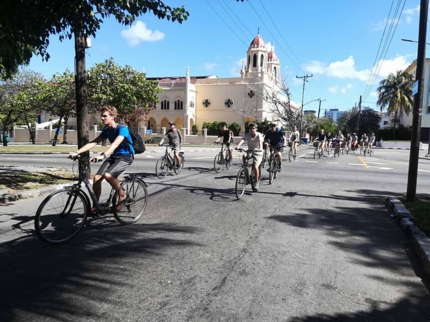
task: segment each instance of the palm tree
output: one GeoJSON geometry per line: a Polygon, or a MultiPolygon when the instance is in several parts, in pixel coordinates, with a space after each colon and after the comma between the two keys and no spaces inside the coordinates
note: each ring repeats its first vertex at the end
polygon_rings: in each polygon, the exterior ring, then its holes
{"type": "Polygon", "coordinates": [[[393,140],[395,138],[395,127],[398,120],[398,116],[402,116],[405,112],[407,116],[411,112],[413,104],[412,92],[413,76],[405,71],[397,71],[396,74],[390,73],[388,77],[380,82],[380,86],[377,88],[378,94],[378,98],[377,103],[380,107],[381,113],[386,107],[390,116],[393,112],[394,114],[393,140]]]}

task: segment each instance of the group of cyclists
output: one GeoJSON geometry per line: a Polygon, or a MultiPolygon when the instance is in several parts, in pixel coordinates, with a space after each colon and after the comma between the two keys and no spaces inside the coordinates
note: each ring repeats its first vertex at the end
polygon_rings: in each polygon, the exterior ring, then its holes
{"type": "Polygon", "coordinates": [[[340,130],[338,132],[333,138],[332,134],[329,132],[324,134],[324,129],[321,129],[314,142],[318,143],[318,149],[320,154],[323,155],[324,149],[330,149],[333,147],[338,147],[346,149],[347,152],[351,151],[355,151],[361,143],[363,148],[367,148],[371,150],[374,144],[376,139],[373,131],[369,137],[364,133],[359,141],[357,134],[355,133],[352,134],[348,133],[344,136],[340,130]]]}
{"type": "MultiPolygon", "coordinates": [[[[92,141],[75,152],[70,153],[70,158],[90,150],[103,140],[108,139],[111,144],[104,153],[91,159],[92,162],[104,161],[94,178],[94,189],[97,200],[101,194],[101,181],[106,180],[119,195],[118,211],[122,208],[123,202],[127,197],[122,190],[117,177],[133,162],[134,156],[133,142],[128,128],[115,122],[118,113],[115,107],[108,106],[101,109],[101,117],[105,126],[100,135],[92,141]]],[[[237,145],[237,150],[246,142],[248,147],[247,152],[242,156],[245,163],[248,154],[252,154],[254,172],[257,182],[261,176],[259,169],[263,155],[263,149],[270,149],[270,158],[277,157],[279,162],[278,172],[282,172],[282,154],[289,141],[293,150],[293,158],[297,156],[297,146],[300,141],[300,135],[295,125],[288,139],[284,131],[272,122],[269,129],[264,136],[258,132],[256,124],[252,123],[247,126],[249,130],[237,145]]],[[[331,146],[333,141],[337,145],[345,144],[346,149],[356,149],[358,144],[358,137],[355,133],[344,136],[340,130],[334,138],[329,131],[326,135],[322,129],[316,139],[319,145],[319,151],[323,154],[323,149],[331,146]]],[[[178,164],[180,163],[178,154],[182,144],[182,134],[176,127],[175,122],[169,122],[170,128],[160,142],[161,146],[167,138],[174,152],[174,156],[178,164]]],[[[233,132],[229,130],[226,123],[222,123],[218,138],[215,142],[222,140],[229,152],[229,162],[232,158],[232,150],[233,132]]],[[[360,141],[371,148],[376,139],[373,132],[369,138],[364,133],[360,141]]]]}

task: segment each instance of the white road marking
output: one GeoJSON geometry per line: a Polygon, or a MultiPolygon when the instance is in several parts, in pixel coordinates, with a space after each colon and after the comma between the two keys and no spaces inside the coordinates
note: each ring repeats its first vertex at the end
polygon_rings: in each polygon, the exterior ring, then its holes
{"type": "Polygon", "coordinates": [[[332,164],[339,164],[339,162],[327,162],[325,163],[332,164]]]}
{"type": "Polygon", "coordinates": [[[146,158],[156,158],[154,156],[146,155],[146,158]]]}
{"type": "Polygon", "coordinates": [[[384,165],[387,163],[372,162],[374,161],[367,161],[368,164],[375,164],[380,165],[384,165]]]}
{"type": "Polygon", "coordinates": [[[202,159],[212,159],[215,157],[211,156],[213,157],[204,157],[190,158],[191,159],[197,160],[202,159]]]}
{"type": "MultiPolygon", "coordinates": [[[[299,156],[296,158],[300,158],[306,156],[308,154],[304,154],[299,156]]],[[[310,154],[310,153],[309,152],[309,154],[310,154]]]]}
{"type": "Polygon", "coordinates": [[[372,166],[368,166],[371,168],[376,168],[382,170],[392,170],[393,168],[382,167],[372,166]]]}
{"type": "Polygon", "coordinates": [[[430,172],[429,170],[426,170],[418,169],[418,171],[425,172],[430,172]]]}
{"type": "Polygon", "coordinates": [[[361,164],[355,163],[348,163],[348,165],[357,165],[364,166],[364,164],[360,163],[361,164]]]}
{"type": "Polygon", "coordinates": [[[393,164],[400,165],[409,165],[409,163],[393,162],[393,164]]]}

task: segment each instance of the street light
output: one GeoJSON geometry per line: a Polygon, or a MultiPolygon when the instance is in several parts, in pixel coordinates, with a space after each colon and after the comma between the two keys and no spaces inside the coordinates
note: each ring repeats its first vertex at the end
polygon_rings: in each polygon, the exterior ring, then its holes
{"type": "MultiPolygon", "coordinates": [[[[418,43],[418,41],[416,41],[408,39],[400,39],[403,41],[407,42],[411,42],[418,43]]],[[[430,43],[427,43],[425,44],[430,45],[430,43]]]]}

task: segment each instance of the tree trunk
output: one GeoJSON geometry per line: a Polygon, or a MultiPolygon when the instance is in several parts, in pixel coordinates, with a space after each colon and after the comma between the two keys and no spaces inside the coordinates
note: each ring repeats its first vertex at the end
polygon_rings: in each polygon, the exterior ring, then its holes
{"type": "Polygon", "coordinates": [[[52,144],[52,146],[56,146],[56,144],[59,132],[61,128],[61,124],[63,117],[64,116],[60,116],[60,117],[56,131],[54,137],[52,144]]]}
{"type": "Polygon", "coordinates": [[[34,143],[35,145],[35,135],[30,124],[28,120],[27,114],[24,110],[24,115],[26,123],[28,127],[30,138],[30,139],[33,145],[34,143]]]}
{"type": "Polygon", "coordinates": [[[68,116],[65,116],[64,119],[65,124],[64,125],[63,136],[63,140],[62,144],[68,144],[67,139],[67,130],[68,120],[68,116]]]}
{"type": "Polygon", "coordinates": [[[3,129],[2,137],[3,139],[3,146],[7,146],[8,145],[7,138],[9,131],[7,130],[9,130],[8,126],[4,126],[3,129]]]}
{"type": "Polygon", "coordinates": [[[396,133],[395,133],[397,118],[397,109],[395,112],[394,122],[393,129],[393,142],[395,139],[396,133]]]}

